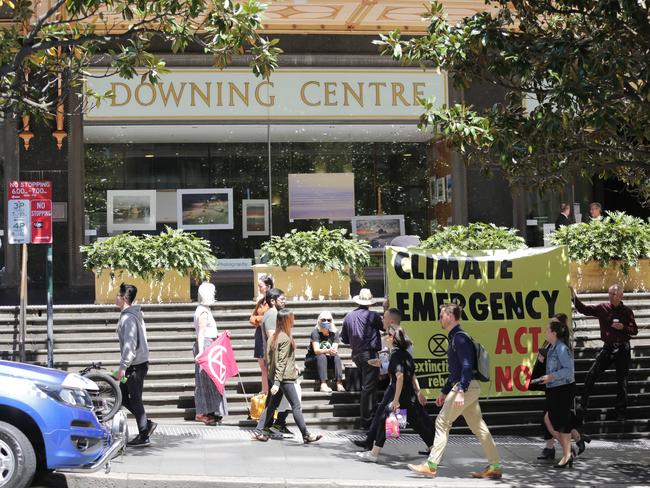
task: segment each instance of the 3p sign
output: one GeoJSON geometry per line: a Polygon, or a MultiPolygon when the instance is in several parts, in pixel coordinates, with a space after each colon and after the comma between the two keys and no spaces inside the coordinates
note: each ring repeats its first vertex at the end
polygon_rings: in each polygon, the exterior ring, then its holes
{"type": "Polygon", "coordinates": [[[52,231],[52,183],[48,181],[10,181],[8,189],[8,239],[10,244],[22,244],[26,243],[41,244],[51,244],[53,240],[52,231]]]}

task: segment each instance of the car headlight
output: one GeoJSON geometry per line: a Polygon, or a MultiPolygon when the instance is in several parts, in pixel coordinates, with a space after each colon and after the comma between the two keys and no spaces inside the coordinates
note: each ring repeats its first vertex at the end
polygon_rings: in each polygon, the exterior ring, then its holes
{"type": "Polygon", "coordinates": [[[36,383],[39,389],[53,399],[57,401],[71,406],[92,409],[93,405],[91,397],[86,390],[74,388],[69,388],[60,386],[36,383]]]}

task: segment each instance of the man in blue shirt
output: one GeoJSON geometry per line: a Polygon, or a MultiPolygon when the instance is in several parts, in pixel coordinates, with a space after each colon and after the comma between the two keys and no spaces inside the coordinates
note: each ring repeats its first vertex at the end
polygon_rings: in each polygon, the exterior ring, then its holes
{"type": "Polygon", "coordinates": [[[500,479],[502,475],[502,468],[496,446],[489,430],[482,417],[479,401],[480,391],[480,383],[475,379],[476,355],[474,346],[468,335],[464,333],[459,323],[462,311],[460,306],[456,304],[442,305],[439,317],[442,327],[448,334],[448,360],[449,372],[447,380],[436,400],[436,405],[442,408],[436,420],[436,430],[433,448],[426,463],[419,465],[408,464],[408,468],[416,473],[431,477],[435,477],[447,443],[449,432],[455,419],[462,415],[473,433],[478,437],[489,461],[489,466],[482,471],[471,473],[474,478],[483,478],[500,479]]]}
{"type": "Polygon", "coordinates": [[[375,302],[369,289],[363,288],[357,296],[353,297],[353,300],[359,307],[346,315],[343,322],[341,337],[342,343],[351,345],[352,353],[352,358],[360,374],[362,389],[360,397],[360,425],[362,429],[367,429],[371,423],[373,411],[376,404],[375,398],[379,376],[379,369],[369,364],[369,360],[377,358],[377,353],[382,347],[379,333],[383,328],[382,318],[380,314],[368,309],[375,302]]]}

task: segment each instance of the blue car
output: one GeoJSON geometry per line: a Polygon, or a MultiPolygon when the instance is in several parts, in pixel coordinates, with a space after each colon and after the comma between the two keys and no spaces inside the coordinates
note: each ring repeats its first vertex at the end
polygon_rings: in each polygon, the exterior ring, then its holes
{"type": "Polygon", "coordinates": [[[93,403],[88,392],[98,389],[96,384],[80,375],[23,363],[0,361],[0,487],[21,488],[29,486],[37,470],[78,471],[96,471],[108,466],[109,461],[124,447],[126,423],[124,414],[115,415],[111,426],[102,425],[93,412],[93,403]]]}

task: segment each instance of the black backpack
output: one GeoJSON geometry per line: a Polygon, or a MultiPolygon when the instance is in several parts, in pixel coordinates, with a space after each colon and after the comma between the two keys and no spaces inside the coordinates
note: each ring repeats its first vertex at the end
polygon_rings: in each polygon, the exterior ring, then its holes
{"type": "MultiPolygon", "coordinates": [[[[459,333],[464,334],[472,343],[475,351],[474,364],[474,375],[476,379],[482,382],[490,382],[490,361],[489,354],[485,348],[478,342],[474,340],[466,332],[461,330],[459,333]]],[[[456,350],[455,342],[454,344],[452,340],[453,349],[456,350]]]]}

